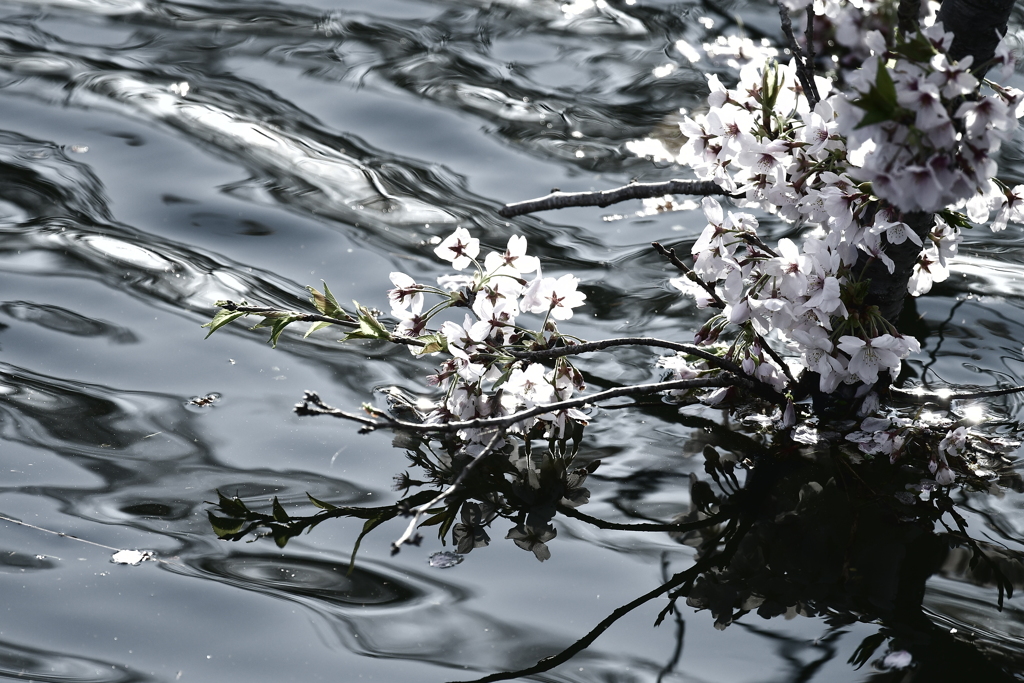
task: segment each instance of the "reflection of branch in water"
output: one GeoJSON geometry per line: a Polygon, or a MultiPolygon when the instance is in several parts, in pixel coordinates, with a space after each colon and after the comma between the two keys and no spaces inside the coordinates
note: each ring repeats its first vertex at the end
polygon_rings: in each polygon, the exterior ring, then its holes
{"type": "MultiPolygon", "coordinates": [[[[737,549],[740,541],[751,525],[747,522],[740,527],[738,519],[733,517],[725,530],[719,533],[707,547],[712,549],[724,538],[729,537],[726,547],[719,553],[707,552],[688,569],[676,574],[669,580],[651,591],[616,609],[587,634],[569,647],[554,655],[543,659],[533,666],[515,671],[501,672],[464,683],[488,683],[525,677],[548,671],[568,661],[577,654],[591,645],[594,641],[617,621],[639,607],[656,598],[676,589],[685,591],[702,573],[714,567],[726,565],[737,549]]],[[[669,605],[659,614],[659,623],[672,607],[676,598],[673,597],[669,605]]]]}
{"type": "Polygon", "coordinates": [[[779,632],[761,628],[749,623],[740,623],[739,626],[749,632],[777,643],[779,658],[792,665],[792,672],[786,680],[800,682],[811,681],[818,674],[822,667],[834,659],[837,653],[835,642],[844,635],[843,629],[831,629],[823,636],[812,641],[803,638],[788,636],[779,632]],[[797,654],[808,649],[821,650],[822,656],[806,663],[797,654]]]}
{"type": "Polygon", "coordinates": [[[705,529],[731,518],[731,512],[724,510],[715,515],[694,522],[682,523],[616,523],[593,517],[568,506],[559,505],[557,510],[566,516],[580,520],[602,529],[609,530],[622,530],[656,532],[674,532],[678,533],[705,529]]]}
{"type": "Polygon", "coordinates": [[[480,453],[474,456],[472,460],[466,465],[452,483],[435,497],[410,511],[411,517],[406,529],[400,537],[392,543],[392,555],[397,554],[401,546],[408,542],[417,544],[414,538],[417,526],[424,515],[434,506],[444,501],[462,485],[468,475],[477,464],[493,451],[495,447],[503,438],[505,434],[504,429],[496,429],[491,438],[480,453]]]}
{"type": "Polygon", "coordinates": [[[904,389],[890,388],[891,392],[903,399],[913,403],[917,403],[934,401],[942,403],[947,403],[954,400],[964,400],[984,398],[990,398],[1017,393],[1024,392],[1024,386],[1016,386],[998,389],[969,392],[958,392],[948,391],[928,392],[917,389],[904,389]]]}
{"type": "MultiPolygon", "coordinates": [[[[677,610],[675,614],[676,634],[676,643],[672,654],[669,660],[659,672],[656,683],[660,683],[665,677],[673,672],[679,661],[683,652],[686,624],[681,611],[677,610]]],[[[668,554],[663,552],[661,560],[661,567],[662,581],[666,583],[669,579],[668,572],[669,567],[668,554]]]]}
{"type": "Polygon", "coordinates": [[[929,362],[922,367],[921,376],[922,385],[930,388],[927,379],[927,373],[938,360],[938,353],[945,340],[946,327],[952,320],[957,310],[967,299],[961,297],[950,309],[947,318],[940,323],[936,329],[937,341],[933,349],[928,352],[929,362]]]}

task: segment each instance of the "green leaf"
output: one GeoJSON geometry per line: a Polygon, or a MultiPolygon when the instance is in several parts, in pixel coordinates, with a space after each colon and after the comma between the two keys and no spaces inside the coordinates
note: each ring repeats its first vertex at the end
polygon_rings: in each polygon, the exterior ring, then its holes
{"type": "Polygon", "coordinates": [[[904,42],[897,46],[896,52],[908,58],[910,61],[923,62],[927,63],[937,52],[935,48],[927,37],[923,33],[919,32],[914,35],[913,39],[904,42]]]}
{"type": "Polygon", "coordinates": [[[243,312],[233,311],[225,309],[221,309],[209,323],[202,325],[203,328],[210,328],[208,333],[205,338],[209,338],[215,331],[227,324],[247,314],[243,312]]]}
{"type": "Polygon", "coordinates": [[[306,288],[312,294],[311,301],[320,313],[327,316],[338,318],[349,321],[354,320],[351,316],[341,308],[325,281],[322,280],[325,292],[323,294],[311,286],[306,288]]]}
{"type": "Polygon", "coordinates": [[[250,511],[241,499],[237,497],[229,498],[225,496],[217,489],[218,498],[219,496],[218,506],[222,512],[232,517],[248,518],[250,511]]]}
{"type": "Polygon", "coordinates": [[[279,548],[284,548],[289,540],[295,535],[293,531],[287,527],[276,525],[271,526],[271,532],[275,542],[279,548]]]}
{"type": "Polygon", "coordinates": [[[355,559],[362,540],[368,533],[385,522],[397,516],[397,506],[392,506],[366,521],[363,526],[362,530],[355,542],[350,559],[350,563],[347,575],[351,575],[355,567],[355,559]]]}
{"type": "Polygon", "coordinates": [[[359,328],[347,334],[342,341],[346,341],[350,339],[379,339],[386,340],[390,338],[390,334],[387,330],[373,315],[366,307],[360,305],[354,301],[358,316],[359,328]]]}
{"type": "Polygon", "coordinates": [[[446,338],[442,333],[419,336],[418,340],[424,343],[424,346],[416,350],[416,355],[430,354],[447,350],[447,342],[446,338]]]}
{"type": "MultiPolygon", "coordinates": [[[[273,318],[273,320],[269,325],[271,328],[271,335],[269,341],[273,348],[276,348],[279,338],[286,327],[292,323],[301,319],[302,316],[288,315],[289,316],[273,318]]],[[[254,327],[266,327],[266,321],[254,327]]]]}
{"type": "Polygon", "coordinates": [[[211,511],[207,511],[209,520],[212,527],[219,538],[223,538],[238,533],[243,527],[245,521],[240,519],[226,518],[216,516],[211,511]]]}
{"type": "Polygon", "coordinates": [[[971,229],[975,227],[963,213],[946,209],[945,209],[938,213],[944,221],[949,225],[963,229],[971,229]]]}
{"type": "Polygon", "coordinates": [[[887,67],[880,62],[877,71],[875,84],[870,88],[868,93],[862,95],[859,99],[852,101],[853,105],[865,110],[865,117],[856,125],[857,129],[893,119],[899,109],[895,85],[887,67]]]}
{"type": "Polygon", "coordinates": [[[449,508],[442,508],[437,513],[432,515],[419,524],[422,527],[438,525],[447,520],[454,520],[453,513],[449,508]]]}
{"type": "Polygon", "coordinates": [[[317,507],[324,510],[333,510],[338,507],[315,498],[311,495],[307,493],[307,496],[311,503],[317,507]]]}
{"type": "Polygon", "coordinates": [[[333,323],[322,321],[314,322],[303,336],[304,339],[314,332],[320,329],[333,325],[333,323]]]}
{"type": "Polygon", "coordinates": [[[278,498],[275,495],[272,506],[273,516],[275,520],[284,524],[290,523],[291,519],[279,502],[278,498]]]}

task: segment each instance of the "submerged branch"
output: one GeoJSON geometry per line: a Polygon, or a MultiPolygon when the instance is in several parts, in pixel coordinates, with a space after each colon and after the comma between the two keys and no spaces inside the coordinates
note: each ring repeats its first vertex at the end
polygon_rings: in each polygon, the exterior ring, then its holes
{"type": "Polygon", "coordinates": [[[697,181],[671,180],[671,181],[652,183],[632,183],[622,187],[601,191],[572,193],[555,191],[543,197],[505,205],[498,213],[504,217],[513,217],[540,211],[572,207],[596,206],[603,207],[632,199],[642,199],[674,194],[704,196],[733,196],[713,181],[697,181]]]}

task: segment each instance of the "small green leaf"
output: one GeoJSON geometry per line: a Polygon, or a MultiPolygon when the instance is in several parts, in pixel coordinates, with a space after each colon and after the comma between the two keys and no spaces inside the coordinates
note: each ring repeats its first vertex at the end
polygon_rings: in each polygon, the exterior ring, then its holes
{"type": "Polygon", "coordinates": [[[312,294],[311,301],[320,313],[327,316],[338,318],[349,321],[354,319],[342,309],[328,287],[326,283],[322,280],[325,292],[323,294],[311,286],[306,288],[312,294]]]}
{"type": "Polygon", "coordinates": [[[291,521],[290,517],[281,505],[277,497],[275,495],[272,506],[273,516],[276,521],[286,524],[291,521]]]}
{"type": "Polygon", "coordinates": [[[935,48],[927,37],[922,33],[918,31],[911,40],[904,42],[897,47],[896,51],[900,54],[908,58],[910,61],[923,62],[927,63],[937,52],[935,48]]]}
{"type": "MultiPolygon", "coordinates": [[[[271,335],[269,341],[273,348],[275,348],[282,333],[287,326],[294,322],[301,319],[301,316],[288,315],[290,316],[274,318],[270,324],[271,330],[271,335]]],[[[254,327],[262,327],[268,325],[261,324],[254,327]]]]}
{"type": "Polygon", "coordinates": [[[218,506],[222,512],[230,516],[235,517],[247,518],[251,514],[249,510],[242,500],[237,497],[229,498],[225,496],[217,489],[219,499],[218,506]]]}
{"type": "Polygon", "coordinates": [[[320,329],[331,326],[333,323],[322,321],[314,322],[303,336],[304,339],[314,332],[320,329]]]}
{"type": "Polygon", "coordinates": [[[333,317],[338,317],[347,320],[352,320],[352,316],[345,312],[340,306],[325,281],[322,281],[324,288],[325,296],[330,305],[330,308],[333,312],[329,314],[333,317]]]}
{"type": "Polygon", "coordinates": [[[416,355],[422,355],[445,351],[447,348],[447,341],[445,335],[439,334],[434,334],[419,336],[418,340],[424,343],[424,346],[416,350],[416,355]]]}
{"type": "Polygon", "coordinates": [[[203,328],[210,328],[208,333],[205,338],[207,338],[220,328],[229,323],[247,314],[243,312],[233,311],[225,309],[221,309],[209,323],[202,325],[203,328]]]}
{"type": "Polygon", "coordinates": [[[350,559],[350,563],[347,575],[351,575],[355,567],[355,559],[362,540],[367,534],[378,526],[391,519],[397,516],[397,507],[393,506],[386,509],[375,516],[367,520],[364,524],[360,534],[355,541],[350,559]]]}
{"type": "Polygon", "coordinates": [[[225,518],[214,515],[211,511],[207,511],[209,520],[212,527],[219,538],[223,538],[237,533],[243,528],[244,520],[229,518],[225,518]]]}
{"type": "Polygon", "coordinates": [[[386,340],[390,338],[390,334],[386,329],[373,315],[367,308],[358,304],[358,302],[354,302],[358,314],[359,328],[347,334],[343,339],[343,341],[351,339],[379,339],[386,340]]]}
{"type": "Polygon", "coordinates": [[[440,524],[448,520],[454,520],[453,513],[449,508],[443,508],[420,523],[420,527],[432,526],[440,524]]]}
{"type": "Polygon", "coordinates": [[[295,535],[289,528],[276,525],[271,526],[271,533],[277,546],[280,548],[284,548],[289,540],[295,535]]]}
{"type": "Polygon", "coordinates": [[[307,496],[311,503],[317,507],[324,510],[333,510],[338,507],[315,498],[311,495],[307,493],[307,496]]]}
{"type": "Polygon", "coordinates": [[[851,103],[865,111],[865,117],[856,125],[857,129],[893,119],[899,110],[895,85],[887,67],[880,62],[877,69],[875,84],[871,86],[870,91],[851,103]]]}

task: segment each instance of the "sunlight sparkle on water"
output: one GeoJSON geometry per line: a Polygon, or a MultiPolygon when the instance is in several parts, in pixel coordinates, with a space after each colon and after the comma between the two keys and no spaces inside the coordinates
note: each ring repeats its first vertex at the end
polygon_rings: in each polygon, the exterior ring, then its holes
{"type": "Polygon", "coordinates": [[[963,410],[963,420],[974,423],[979,423],[983,421],[985,417],[984,407],[978,404],[974,404],[966,407],[963,410]]]}

